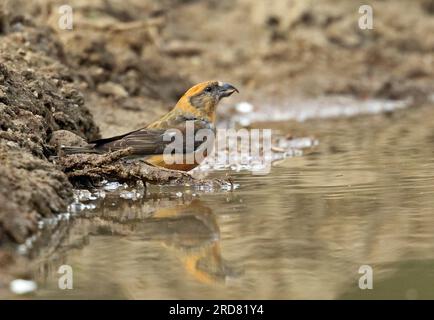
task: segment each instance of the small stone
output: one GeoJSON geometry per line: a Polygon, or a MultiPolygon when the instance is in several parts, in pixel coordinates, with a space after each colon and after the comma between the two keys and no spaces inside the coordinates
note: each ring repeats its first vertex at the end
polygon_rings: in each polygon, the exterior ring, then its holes
{"type": "Polygon", "coordinates": [[[52,133],[52,136],[49,142],[52,145],[57,148],[60,148],[62,145],[67,146],[72,146],[83,147],[87,145],[87,143],[84,139],[72,132],[67,130],[57,130],[52,133]]]}
{"type": "Polygon", "coordinates": [[[5,144],[8,146],[12,148],[19,148],[19,146],[16,142],[10,141],[9,141],[5,144]]]}
{"type": "Polygon", "coordinates": [[[111,82],[107,82],[102,84],[98,85],[97,89],[99,93],[106,95],[110,95],[116,97],[128,97],[128,92],[121,85],[111,82]]]}
{"type": "Polygon", "coordinates": [[[37,289],[37,285],[34,281],[28,280],[18,279],[14,279],[10,284],[10,290],[14,293],[19,295],[31,293],[37,289]]]}
{"type": "Polygon", "coordinates": [[[237,104],[236,107],[235,107],[238,112],[243,113],[249,113],[253,111],[253,105],[247,102],[241,102],[237,104]]]}
{"type": "Polygon", "coordinates": [[[104,185],[104,190],[109,191],[114,191],[118,189],[121,185],[119,182],[108,182],[108,183],[104,185]]]}

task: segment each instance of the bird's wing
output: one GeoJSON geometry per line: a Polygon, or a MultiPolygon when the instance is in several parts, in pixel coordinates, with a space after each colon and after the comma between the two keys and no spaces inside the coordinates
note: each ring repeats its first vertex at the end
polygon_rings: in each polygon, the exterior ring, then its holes
{"type": "MultiPolygon", "coordinates": [[[[95,142],[95,149],[106,151],[114,151],[128,148],[132,148],[132,154],[138,154],[142,155],[151,154],[158,154],[163,152],[165,144],[164,143],[166,130],[156,129],[141,129],[118,136],[99,140],[95,142]]],[[[166,143],[170,142],[169,139],[166,143]]]]}
{"type": "Polygon", "coordinates": [[[124,137],[133,133],[144,129],[145,128],[141,128],[121,135],[115,136],[109,138],[105,138],[91,141],[88,143],[93,144],[94,144],[94,147],[97,148],[111,142],[122,139],[124,137]]]}
{"type": "Polygon", "coordinates": [[[180,119],[177,121],[172,121],[172,127],[168,129],[144,128],[118,136],[105,139],[101,139],[93,142],[95,144],[94,148],[98,150],[109,151],[114,151],[128,148],[132,148],[132,154],[137,155],[142,155],[163,154],[166,147],[170,146],[172,150],[180,151],[184,153],[188,153],[192,152],[198,148],[203,144],[205,139],[199,138],[202,140],[196,141],[195,137],[197,132],[202,129],[210,129],[210,126],[205,120],[186,120],[191,122],[194,136],[185,138],[189,133],[187,126],[187,122],[180,119]]]}

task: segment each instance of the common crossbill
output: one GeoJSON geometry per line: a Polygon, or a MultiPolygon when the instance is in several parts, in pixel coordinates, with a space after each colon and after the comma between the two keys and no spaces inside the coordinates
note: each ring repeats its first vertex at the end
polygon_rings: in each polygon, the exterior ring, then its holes
{"type": "Polygon", "coordinates": [[[191,88],[181,97],[172,110],[156,121],[143,128],[121,135],[90,142],[88,146],[82,147],[63,147],[65,154],[80,153],[104,153],[123,149],[131,148],[131,156],[140,158],[149,164],[173,170],[189,171],[197,166],[203,159],[212,141],[195,141],[196,134],[200,129],[208,130],[215,135],[216,108],[220,100],[238,91],[233,85],[217,81],[207,81],[196,85],[191,88]],[[177,144],[172,144],[173,154],[167,154],[167,148],[176,138],[176,134],[180,134],[183,139],[177,144]],[[194,130],[188,130],[188,122],[194,130]],[[194,141],[189,145],[187,141],[194,141]],[[183,160],[179,162],[179,155],[183,160]],[[201,151],[201,156],[196,155],[201,151]],[[191,158],[193,161],[186,160],[191,158]],[[190,133],[193,137],[188,136],[190,133]]]}

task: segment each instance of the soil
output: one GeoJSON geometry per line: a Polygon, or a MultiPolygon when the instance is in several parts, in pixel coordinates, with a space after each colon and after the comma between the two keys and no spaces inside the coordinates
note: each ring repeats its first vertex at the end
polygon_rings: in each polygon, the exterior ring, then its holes
{"type": "MultiPolygon", "coordinates": [[[[319,97],[327,95],[351,95],[359,98],[378,97],[393,99],[412,98],[417,102],[429,100],[434,87],[434,0],[373,1],[374,25],[373,30],[361,30],[358,26],[360,1],[336,0],[311,1],[301,0],[275,0],[272,7],[265,1],[239,0],[180,1],[100,0],[93,1],[79,0],[69,1],[73,11],[73,31],[59,28],[59,9],[64,0],[13,1],[3,0],[0,5],[0,267],[5,268],[18,259],[13,247],[36,232],[39,219],[65,211],[71,200],[74,180],[67,164],[54,163],[61,144],[77,145],[96,138],[118,134],[144,126],[169,110],[181,94],[194,83],[214,78],[236,84],[242,93],[232,101],[278,102],[293,97],[319,97]]],[[[129,174],[140,171],[144,180],[158,181],[161,177],[149,168],[130,168],[129,174]]],[[[163,172],[164,181],[181,178],[163,172]]],[[[0,275],[0,287],[9,281],[6,275],[0,275]]],[[[74,175],[93,173],[87,169],[74,175]]],[[[120,169],[111,165],[110,170],[120,169]]]]}

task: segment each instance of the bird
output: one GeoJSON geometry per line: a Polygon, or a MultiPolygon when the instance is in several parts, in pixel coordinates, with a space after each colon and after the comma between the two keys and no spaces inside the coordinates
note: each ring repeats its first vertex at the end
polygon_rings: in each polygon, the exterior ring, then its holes
{"type": "Polygon", "coordinates": [[[188,89],[171,110],[159,119],[142,128],[117,136],[92,141],[83,147],[72,147],[62,146],[64,154],[91,153],[101,154],[130,148],[129,158],[140,159],[150,165],[172,170],[189,171],[199,165],[212,149],[216,130],[216,108],[221,99],[230,96],[235,92],[240,93],[232,84],[214,80],[199,83],[188,89]],[[200,131],[205,138],[196,142],[196,137],[200,131]]]}

